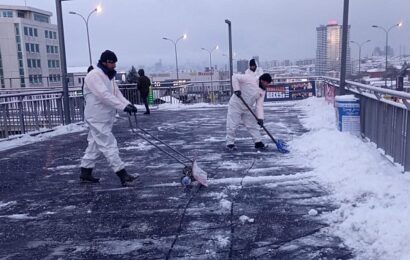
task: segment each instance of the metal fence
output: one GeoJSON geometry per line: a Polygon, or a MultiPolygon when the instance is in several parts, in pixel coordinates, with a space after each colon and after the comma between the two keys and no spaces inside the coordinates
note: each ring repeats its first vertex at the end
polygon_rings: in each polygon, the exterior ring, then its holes
{"type": "MultiPolygon", "coordinates": [[[[226,103],[229,99],[231,95],[230,82],[229,80],[223,80],[221,81],[201,81],[189,82],[188,84],[174,85],[170,82],[152,87],[152,101],[154,105],[165,103],[169,103],[173,104],[180,103],[188,104],[193,103],[198,103],[202,102],[215,104],[226,103]]],[[[142,101],[136,84],[120,84],[119,86],[124,96],[134,104],[142,104],[142,101]]]]}
{"type": "MultiPolygon", "coordinates": [[[[0,138],[6,138],[10,136],[48,129],[64,124],[63,97],[63,91],[60,89],[56,90],[32,89],[5,89],[0,92],[0,138]]],[[[188,84],[177,86],[163,86],[153,87],[152,91],[154,104],[169,103],[183,103],[185,104],[203,102],[214,103],[223,103],[227,101],[231,95],[229,81],[193,82],[188,84]]],[[[71,123],[80,122],[84,120],[84,101],[81,88],[70,88],[69,95],[70,111],[71,123]]],[[[135,84],[120,84],[119,87],[124,96],[134,104],[142,104],[139,92],[135,84]]]]}
{"type": "MultiPolygon", "coordinates": [[[[36,91],[34,92],[30,92],[0,95],[0,138],[6,138],[12,135],[16,135],[41,130],[47,128],[52,128],[56,126],[64,124],[63,101],[63,91],[36,91]]],[[[83,116],[84,104],[82,96],[79,91],[74,90],[69,92],[70,112],[72,122],[78,122],[83,120],[83,116]]]]}
{"type": "MultiPolygon", "coordinates": [[[[360,113],[361,132],[362,136],[374,143],[397,163],[403,165],[405,171],[410,171],[410,135],[407,134],[410,127],[409,113],[410,105],[410,94],[403,92],[366,85],[350,81],[346,81],[346,90],[350,93],[360,98],[361,115],[360,113]]],[[[327,90],[326,95],[334,95],[325,97],[331,102],[335,101],[334,100],[335,89],[339,86],[339,80],[332,78],[323,78],[325,87],[327,90]]]]}

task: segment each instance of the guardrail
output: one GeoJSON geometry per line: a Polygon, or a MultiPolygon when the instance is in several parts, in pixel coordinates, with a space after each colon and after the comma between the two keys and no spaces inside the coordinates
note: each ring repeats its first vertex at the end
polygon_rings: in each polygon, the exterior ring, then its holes
{"type": "MultiPolygon", "coordinates": [[[[386,155],[391,157],[393,161],[404,166],[404,171],[410,171],[410,137],[408,133],[410,126],[409,114],[410,104],[410,94],[405,92],[398,91],[366,85],[350,81],[346,81],[346,90],[350,93],[360,98],[361,116],[360,114],[361,132],[362,136],[376,144],[378,148],[382,149],[386,155]]],[[[336,90],[339,86],[339,80],[334,78],[323,77],[325,88],[326,99],[330,102],[334,102],[334,97],[336,90]]]]}
{"type": "MultiPolygon", "coordinates": [[[[12,135],[17,135],[53,127],[64,124],[63,103],[63,91],[33,91],[24,93],[0,95],[0,138],[6,138],[12,135]]],[[[81,93],[77,90],[73,90],[69,92],[70,112],[72,122],[78,122],[83,121],[84,102],[81,93]]]]}
{"type": "MultiPolygon", "coordinates": [[[[30,132],[48,129],[64,124],[63,97],[63,91],[60,89],[55,89],[49,90],[32,88],[30,89],[3,89],[0,93],[0,138],[8,138],[9,136],[23,134],[30,132]]],[[[223,103],[227,101],[231,95],[229,81],[204,81],[202,82],[191,82],[188,84],[176,86],[154,87],[152,91],[154,104],[169,103],[195,103],[199,102],[218,103],[223,103]]],[[[70,88],[69,93],[70,112],[71,122],[80,122],[84,120],[84,102],[81,88],[70,88]]],[[[135,84],[120,84],[119,87],[124,96],[134,104],[142,104],[139,92],[135,84]]]]}

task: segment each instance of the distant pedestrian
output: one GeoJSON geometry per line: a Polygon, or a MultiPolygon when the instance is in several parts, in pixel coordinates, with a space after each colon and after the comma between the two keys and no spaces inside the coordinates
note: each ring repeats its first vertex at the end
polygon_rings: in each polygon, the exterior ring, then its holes
{"type": "Polygon", "coordinates": [[[120,179],[122,185],[133,181],[136,178],[126,172],[124,163],[120,158],[116,140],[112,132],[112,128],[115,121],[116,110],[120,110],[129,113],[136,113],[137,109],[122,95],[115,81],[116,70],[115,70],[117,58],[114,52],[107,50],[101,54],[100,59],[96,68],[89,72],[85,78],[84,95],[86,102],[84,115],[85,121],[89,128],[88,138],[87,136],[88,146],[81,162],[81,170],[80,179],[85,182],[99,182],[99,179],[92,176],[92,172],[98,158],[102,153],[107,160],[111,168],[117,175],[120,179]]]}
{"type": "Polygon", "coordinates": [[[140,96],[145,106],[146,110],[147,111],[143,114],[150,114],[150,111],[148,103],[148,97],[150,89],[151,83],[150,79],[146,76],[145,77],[145,73],[143,69],[139,69],[138,72],[139,77],[138,80],[138,89],[140,93],[140,96]]]}
{"type": "Polygon", "coordinates": [[[236,132],[240,125],[243,123],[253,139],[255,149],[261,149],[265,148],[265,144],[263,143],[259,128],[263,126],[264,118],[264,109],[263,105],[266,88],[272,81],[271,75],[266,73],[258,78],[251,74],[236,74],[232,76],[232,81],[234,92],[229,101],[227,117],[227,125],[226,145],[229,150],[233,150],[236,149],[235,143],[236,132]],[[241,99],[242,98],[248,106],[255,110],[255,113],[258,119],[256,121],[241,99]]]}

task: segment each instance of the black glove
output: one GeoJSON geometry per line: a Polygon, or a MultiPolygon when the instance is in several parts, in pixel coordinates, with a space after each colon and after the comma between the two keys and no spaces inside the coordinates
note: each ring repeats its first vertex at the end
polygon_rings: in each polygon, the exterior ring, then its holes
{"type": "Polygon", "coordinates": [[[123,111],[128,113],[130,115],[133,113],[137,113],[137,108],[134,106],[130,104],[128,104],[124,109],[123,111]]]}
{"type": "Polygon", "coordinates": [[[257,124],[261,126],[262,128],[264,124],[264,120],[262,119],[257,119],[257,124]]]}
{"type": "Polygon", "coordinates": [[[241,91],[234,91],[234,93],[237,97],[241,97],[241,91]]]}

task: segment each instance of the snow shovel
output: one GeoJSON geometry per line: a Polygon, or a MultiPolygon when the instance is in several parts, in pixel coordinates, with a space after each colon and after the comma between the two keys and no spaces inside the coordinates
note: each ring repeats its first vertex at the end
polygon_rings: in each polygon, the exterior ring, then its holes
{"type": "MultiPolygon", "coordinates": [[[[265,127],[266,126],[262,126],[262,127],[264,130],[276,145],[279,152],[284,153],[289,153],[289,150],[287,149],[287,145],[284,140],[279,139],[275,139],[265,127]]],[[[241,96],[237,97],[239,98],[251,113],[255,118],[257,121],[258,119],[253,111],[241,96]]]]}
{"type": "Polygon", "coordinates": [[[185,186],[189,185],[195,180],[199,182],[202,186],[208,187],[207,177],[207,173],[198,166],[196,159],[192,160],[177,150],[151,134],[142,128],[138,126],[136,114],[134,112],[135,124],[135,130],[132,123],[131,116],[128,117],[131,130],[135,134],[155,147],[184,166],[183,172],[183,176],[181,179],[181,183],[185,186]],[[152,138],[154,141],[151,140],[142,134],[137,132],[136,129],[140,130],[142,132],[152,138]],[[153,142],[155,141],[158,142],[165,147],[161,147],[158,143],[153,142]],[[171,151],[167,151],[167,149],[171,151]]]}

